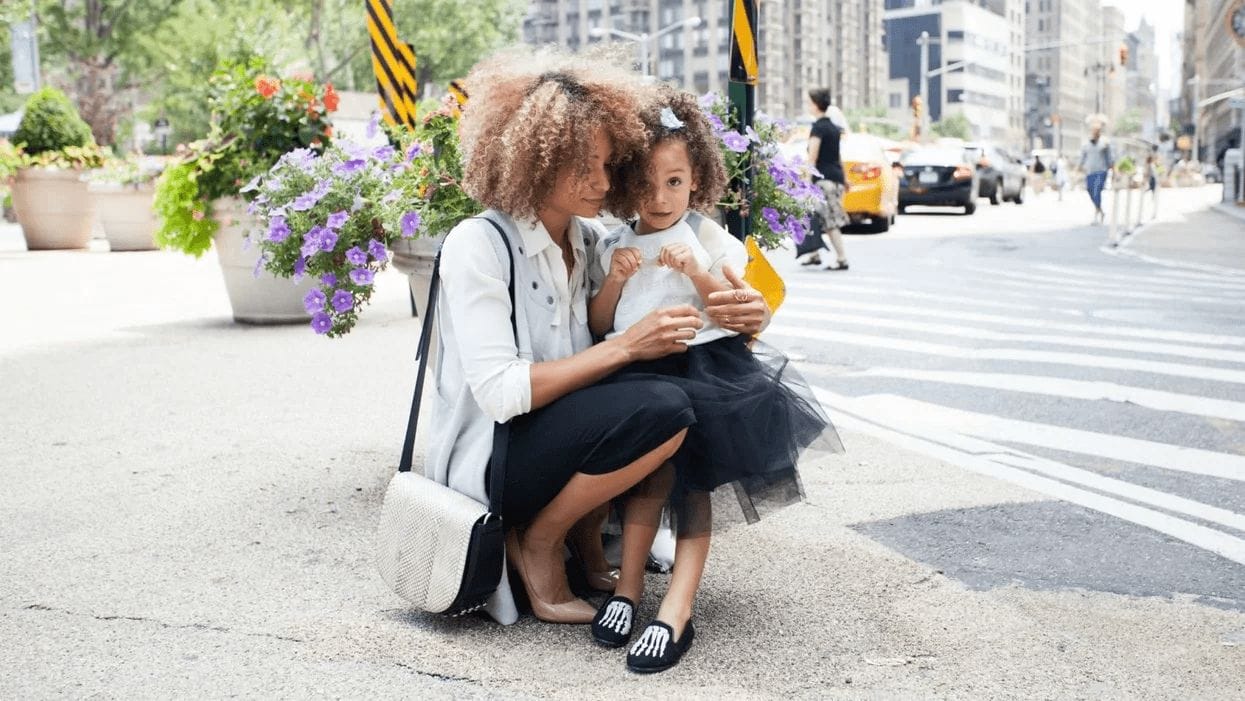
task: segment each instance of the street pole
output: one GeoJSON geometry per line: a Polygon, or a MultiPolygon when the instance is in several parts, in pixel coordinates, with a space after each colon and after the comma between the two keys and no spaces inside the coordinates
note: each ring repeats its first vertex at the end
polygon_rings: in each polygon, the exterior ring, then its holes
{"type": "Polygon", "coordinates": [[[920,135],[923,140],[929,137],[927,125],[931,106],[928,94],[929,88],[929,52],[930,36],[928,31],[922,31],[917,41],[921,48],[920,55],[920,95],[922,99],[923,109],[921,114],[920,135]]]}
{"type": "MultiPolygon", "coordinates": [[[[759,80],[759,69],[757,39],[757,26],[758,16],[756,0],[734,0],[731,13],[731,25],[730,64],[728,93],[731,109],[742,132],[752,125],[756,107],[756,86],[759,80]]],[[[730,184],[731,189],[741,193],[745,209],[749,209],[754,172],[754,168],[751,155],[753,147],[750,142],[745,158],[746,165],[743,177],[730,184]]],[[[726,219],[727,227],[731,234],[743,242],[751,232],[750,211],[746,217],[741,210],[727,211],[726,219]]]]}

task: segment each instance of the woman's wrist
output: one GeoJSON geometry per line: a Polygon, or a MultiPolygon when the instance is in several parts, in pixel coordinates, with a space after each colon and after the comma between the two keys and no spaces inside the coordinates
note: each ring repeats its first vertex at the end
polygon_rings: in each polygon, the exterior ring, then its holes
{"type": "Polygon", "coordinates": [[[636,354],[625,333],[611,339],[607,339],[599,343],[595,347],[607,355],[602,363],[613,370],[619,369],[635,361],[636,354]]]}

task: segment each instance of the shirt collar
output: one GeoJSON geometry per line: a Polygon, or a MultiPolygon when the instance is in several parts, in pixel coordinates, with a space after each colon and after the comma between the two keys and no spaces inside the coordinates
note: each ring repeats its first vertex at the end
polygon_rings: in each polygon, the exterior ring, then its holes
{"type": "MultiPolygon", "coordinates": [[[[515,220],[516,227],[523,241],[523,253],[529,258],[537,255],[549,247],[556,246],[545,226],[539,219],[529,221],[515,220]]],[[[585,250],[582,231],[577,217],[572,216],[569,226],[568,235],[573,248],[577,254],[585,250]]]]}

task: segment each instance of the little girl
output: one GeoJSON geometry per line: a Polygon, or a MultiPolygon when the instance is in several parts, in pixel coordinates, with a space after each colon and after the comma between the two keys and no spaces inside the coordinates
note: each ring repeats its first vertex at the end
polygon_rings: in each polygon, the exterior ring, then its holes
{"type": "MultiPolygon", "coordinates": [[[[635,672],[658,672],[675,665],[693,640],[692,607],[708,554],[712,525],[711,492],[730,483],[748,522],[755,522],[763,512],[798,501],[803,496],[795,465],[801,452],[812,445],[837,453],[843,448],[824,412],[782,354],[732,330],[729,318],[720,326],[704,316],[704,326],[689,343],[688,353],[631,365],[608,381],[618,382],[659,377],[679,385],[691,398],[696,420],[673,461],[628,496],[623,517],[623,558],[616,594],[601,606],[591,628],[596,642],[615,648],[630,640],[636,606],[642,594],[645,563],[665,507],[678,537],[673,575],[657,616],[643,631],[628,653],[627,666],[635,672]]],[[[725,279],[728,270],[743,271],[748,259],[744,246],[714,222],[688,209],[713,207],[727,183],[714,132],[693,95],[660,86],[643,114],[650,146],[641,156],[616,166],[606,206],[620,218],[639,217],[633,225],[620,227],[600,241],[588,321],[595,336],[614,337],[654,309],[689,303],[703,311],[709,294],[733,288],[725,279]]]]}

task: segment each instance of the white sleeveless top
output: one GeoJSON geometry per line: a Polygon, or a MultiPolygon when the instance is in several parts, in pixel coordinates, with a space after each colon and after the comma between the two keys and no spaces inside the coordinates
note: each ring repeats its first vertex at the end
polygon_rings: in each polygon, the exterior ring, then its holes
{"type": "Polygon", "coordinates": [[[619,248],[635,248],[640,250],[643,261],[640,269],[625,283],[615,312],[613,328],[605,337],[613,339],[655,309],[689,303],[700,311],[704,325],[689,345],[699,345],[737,334],[721,328],[704,314],[704,303],[691,280],[683,273],[658,264],[661,248],[672,243],[683,243],[691,248],[701,267],[720,279],[725,279],[722,267],[729,264],[741,276],[747,263],[747,254],[743,244],[710,220],[694,213],[697,229],[693,230],[687,214],[670,229],[641,235],[625,225],[616,228],[599,241],[596,276],[601,279],[608,274],[613,252],[619,248]]]}

